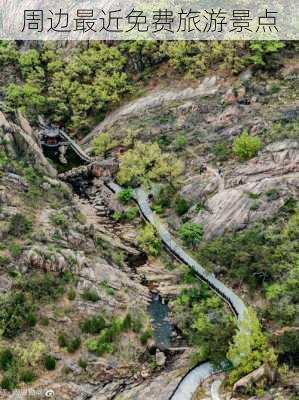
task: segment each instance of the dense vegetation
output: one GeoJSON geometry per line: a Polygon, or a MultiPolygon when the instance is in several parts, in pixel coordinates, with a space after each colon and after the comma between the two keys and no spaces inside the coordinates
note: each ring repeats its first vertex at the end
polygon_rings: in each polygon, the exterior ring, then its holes
{"type": "Polygon", "coordinates": [[[153,256],[156,256],[160,254],[162,247],[162,243],[157,234],[154,228],[151,224],[146,224],[145,226],[139,229],[137,240],[138,240],[139,245],[144,251],[153,256]]]}
{"type": "Polygon", "coordinates": [[[142,183],[147,184],[150,182],[163,179],[172,184],[183,172],[183,163],[179,160],[174,159],[170,154],[163,154],[158,144],[156,143],[143,143],[139,141],[135,144],[133,149],[129,149],[125,154],[120,157],[120,165],[117,177],[119,184],[138,186],[142,183]]]}
{"type": "MultiPolygon", "coordinates": [[[[44,115],[54,123],[63,124],[74,133],[87,131],[93,125],[102,118],[106,111],[126,96],[138,93],[149,77],[162,62],[178,73],[196,77],[215,66],[237,74],[251,64],[264,68],[274,68],[280,58],[276,57],[284,46],[291,47],[295,44],[280,42],[216,42],[158,42],[144,41],[120,42],[112,44],[96,41],[79,43],[66,53],[59,42],[35,43],[25,51],[20,51],[21,43],[0,41],[0,66],[3,72],[10,71],[9,82],[2,90],[4,97],[2,108],[7,111],[12,111],[19,106],[35,122],[38,115],[44,115]]],[[[101,142],[99,145],[103,152],[107,146],[101,142]]],[[[184,139],[179,140],[178,146],[184,145],[184,139]]]]}
{"type": "Polygon", "coordinates": [[[109,322],[102,317],[93,316],[84,321],[82,327],[83,331],[93,334],[99,334],[96,338],[89,339],[87,342],[88,349],[100,356],[106,353],[113,353],[116,351],[118,343],[122,334],[130,332],[139,336],[141,344],[145,345],[148,339],[153,335],[150,327],[144,327],[144,319],[142,315],[136,314],[132,315],[129,313],[122,318],[120,317],[116,317],[109,321],[109,322]]]}
{"type": "Polygon", "coordinates": [[[30,276],[20,278],[18,277],[15,282],[15,289],[8,294],[0,295],[0,302],[1,307],[0,316],[0,328],[3,337],[10,338],[15,337],[27,329],[33,326],[37,323],[37,312],[42,302],[47,302],[55,300],[64,293],[65,285],[71,280],[71,276],[67,274],[63,277],[56,277],[52,274],[34,274],[30,276]]]}
{"type": "Polygon", "coordinates": [[[199,257],[208,267],[213,269],[218,264],[225,268],[222,273],[238,283],[246,282],[253,290],[261,289],[268,302],[263,311],[265,316],[281,324],[293,323],[297,317],[299,275],[298,271],[299,215],[295,200],[289,199],[278,215],[273,221],[258,223],[253,227],[241,232],[221,237],[211,242],[202,244],[199,250],[199,257]]]}
{"type": "Polygon", "coordinates": [[[181,238],[185,243],[187,245],[194,248],[199,244],[203,236],[203,227],[200,225],[196,223],[190,222],[186,222],[181,226],[179,231],[181,238]]]}
{"type": "Polygon", "coordinates": [[[275,368],[277,360],[273,348],[269,346],[268,340],[263,333],[257,317],[252,309],[248,309],[240,324],[240,327],[231,344],[227,355],[229,359],[235,367],[230,373],[229,380],[233,383],[243,376],[258,368],[260,365],[265,364],[271,368],[275,368]]]}
{"type": "Polygon", "coordinates": [[[194,362],[209,359],[218,367],[226,357],[231,339],[234,334],[236,327],[234,318],[225,309],[221,299],[211,292],[207,285],[199,283],[198,279],[194,277],[191,272],[186,272],[184,282],[193,285],[188,289],[184,289],[173,304],[174,314],[179,326],[187,337],[190,343],[196,346],[197,351],[194,357],[194,362]]]}

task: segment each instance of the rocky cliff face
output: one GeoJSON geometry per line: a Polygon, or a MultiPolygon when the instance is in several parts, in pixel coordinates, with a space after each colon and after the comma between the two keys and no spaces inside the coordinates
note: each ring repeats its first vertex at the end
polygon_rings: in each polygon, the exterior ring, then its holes
{"type": "MultiPolygon", "coordinates": [[[[1,239],[0,256],[0,291],[2,306],[6,301],[6,308],[19,295],[24,296],[33,314],[31,324],[26,320],[25,309],[18,315],[19,329],[6,332],[1,340],[1,349],[13,349],[15,359],[29,353],[23,368],[33,370],[36,377],[30,387],[40,390],[52,389],[58,399],[89,398],[97,399],[128,398],[144,399],[145,393],[150,393],[153,399],[158,393],[165,399],[169,398],[179,378],[188,366],[187,352],[182,358],[179,351],[168,352],[166,356],[159,350],[157,342],[140,339],[143,334],[151,331],[151,323],[148,307],[152,297],[151,290],[164,296],[173,296],[171,288],[180,281],[178,272],[171,273],[162,266],[156,266],[136,247],[136,224],[119,224],[112,220],[111,212],[121,206],[99,179],[86,186],[88,196],[82,199],[73,193],[71,186],[54,177],[57,172],[45,158],[36,141],[35,135],[24,118],[20,124],[10,122],[1,114],[1,132],[4,138],[1,146],[0,183],[0,235],[1,239]],[[104,318],[107,329],[112,326],[118,327],[112,342],[113,348],[100,354],[98,350],[88,352],[89,343],[98,337],[101,330],[94,327],[81,328],[95,317],[104,318]],[[44,354],[50,355],[56,362],[56,369],[50,372],[44,364],[44,354]],[[169,285],[169,290],[162,284],[166,278],[169,285]],[[157,270],[156,277],[150,276],[153,270],[157,270]]],[[[1,392],[0,398],[7,398],[8,393],[1,392]]],[[[1,379],[6,375],[2,370],[1,379]]],[[[8,316],[1,315],[2,320],[8,316]]]]}
{"type": "Polygon", "coordinates": [[[261,154],[246,164],[227,171],[224,176],[220,176],[218,171],[207,172],[198,178],[193,178],[190,183],[184,187],[181,193],[192,200],[201,199],[206,200],[206,210],[198,215],[192,209],[189,214],[195,222],[202,223],[205,229],[205,238],[210,239],[228,232],[238,231],[258,220],[270,218],[275,215],[289,197],[299,198],[299,146],[297,141],[291,140],[284,140],[267,146],[261,154]]]}
{"type": "Polygon", "coordinates": [[[38,144],[38,139],[28,122],[21,114],[17,114],[16,123],[7,120],[3,113],[0,111],[0,151],[3,150],[10,158],[22,157],[26,159],[39,171],[49,176],[55,177],[56,171],[45,157],[41,149],[38,144]]]}

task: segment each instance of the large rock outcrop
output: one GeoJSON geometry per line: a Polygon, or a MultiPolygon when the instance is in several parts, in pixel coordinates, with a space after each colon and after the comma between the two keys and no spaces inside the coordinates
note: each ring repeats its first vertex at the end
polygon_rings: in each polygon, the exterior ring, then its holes
{"type": "Polygon", "coordinates": [[[44,155],[40,147],[37,142],[37,138],[33,132],[27,120],[19,114],[18,120],[19,124],[7,120],[4,114],[0,111],[0,142],[3,142],[0,146],[0,151],[2,146],[8,156],[14,158],[19,154],[39,171],[43,174],[53,177],[56,177],[56,171],[48,161],[44,155]]]}
{"type": "Polygon", "coordinates": [[[197,196],[197,201],[206,200],[206,210],[193,216],[195,222],[203,224],[205,229],[205,238],[209,239],[227,232],[236,231],[245,227],[249,224],[260,219],[269,218],[277,213],[286,200],[291,197],[298,198],[299,194],[299,146],[298,142],[290,140],[272,144],[266,147],[262,153],[247,163],[239,166],[226,174],[221,188],[221,181],[214,176],[204,176],[184,188],[182,193],[186,195],[190,193],[197,196]],[[214,189],[215,193],[211,194],[214,189]]]}

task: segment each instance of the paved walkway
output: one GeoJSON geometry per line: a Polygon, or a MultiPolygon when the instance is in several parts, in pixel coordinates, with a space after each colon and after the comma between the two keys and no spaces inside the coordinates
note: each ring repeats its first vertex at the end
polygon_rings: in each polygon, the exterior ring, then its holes
{"type": "MultiPolygon", "coordinates": [[[[246,308],[244,302],[230,289],[221,282],[212,274],[208,272],[196,261],[191,257],[181,248],[163,225],[157,215],[153,213],[150,207],[147,194],[140,188],[135,190],[134,197],[144,218],[156,228],[157,232],[168,251],[180,261],[192,268],[198,278],[207,283],[212,290],[213,290],[228,303],[238,320],[243,318],[246,308]]],[[[182,379],[172,395],[170,400],[191,400],[199,385],[212,374],[216,372],[210,362],[204,362],[187,373],[182,379]]],[[[122,188],[113,182],[109,182],[108,186],[112,191],[116,193],[122,188]]]]}
{"type": "Polygon", "coordinates": [[[223,381],[224,380],[216,380],[212,383],[211,388],[211,394],[212,400],[221,400],[221,397],[219,393],[219,390],[223,381]]]}
{"type": "MultiPolygon", "coordinates": [[[[227,287],[212,274],[207,271],[195,260],[186,253],[174,239],[163,225],[157,215],[153,213],[150,207],[147,194],[140,188],[135,190],[134,197],[144,218],[155,227],[164,245],[171,254],[178,260],[191,268],[201,280],[207,283],[209,287],[228,303],[238,320],[242,320],[246,307],[244,303],[232,290],[227,287]]],[[[171,396],[170,400],[191,400],[199,385],[214,372],[213,365],[209,362],[205,362],[192,369],[184,376],[171,396]]],[[[66,135],[66,138],[70,140],[71,145],[84,162],[91,162],[92,160],[75,142],[66,135]]],[[[118,192],[122,188],[113,182],[106,184],[113,192],[118,192]]]]}

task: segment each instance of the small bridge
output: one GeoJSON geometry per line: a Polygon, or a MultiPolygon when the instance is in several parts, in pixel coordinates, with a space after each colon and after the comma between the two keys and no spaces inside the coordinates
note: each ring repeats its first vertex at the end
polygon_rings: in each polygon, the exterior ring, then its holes
{"type": "Polygon", "coordinates": [[[69,147],[76,155],[82,164],[87,164],[92,163],[93,159],[87,155],[75,141],[65,132],[61,129],[47,126],[42,122],[42,128],[39,133],[41,146],[53,152],[54,150],[54,154],[58,154],[60,149],[64,149],[64,153],[69,147]]]}

